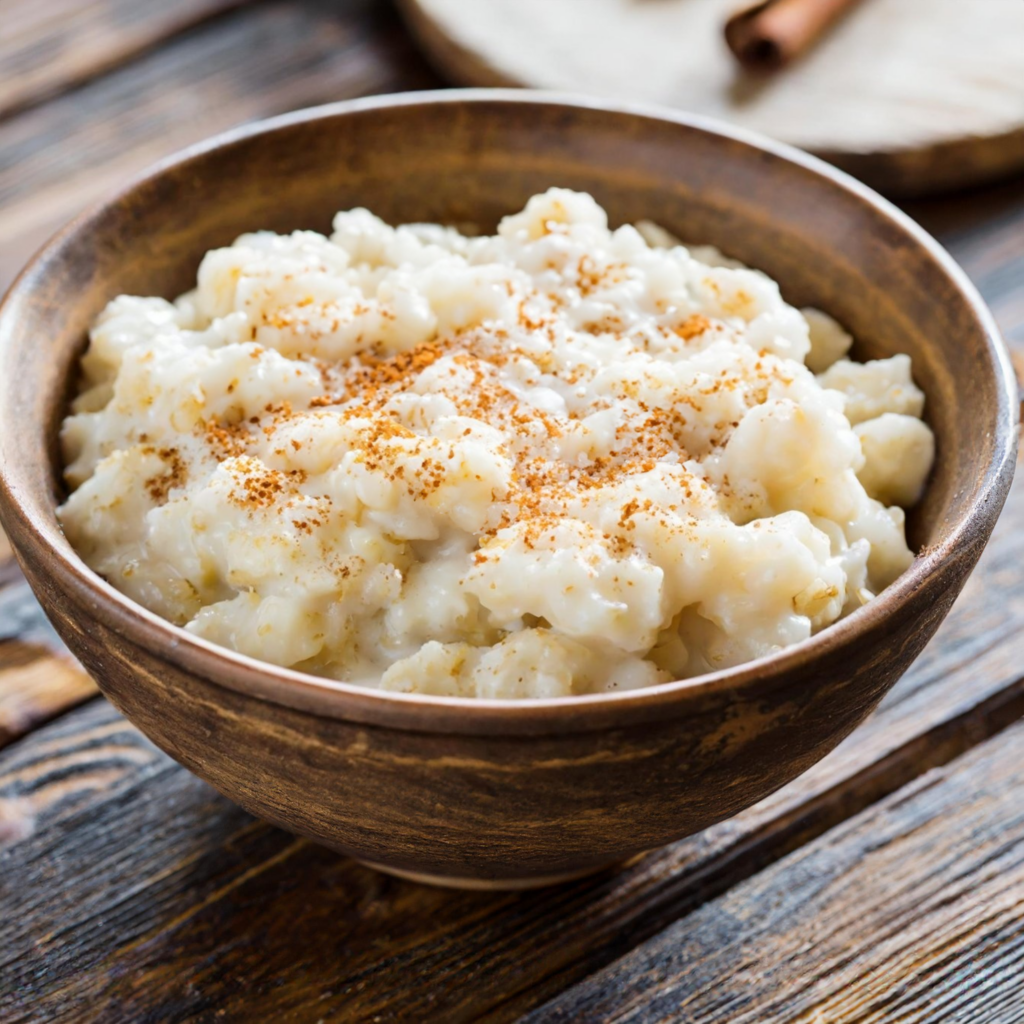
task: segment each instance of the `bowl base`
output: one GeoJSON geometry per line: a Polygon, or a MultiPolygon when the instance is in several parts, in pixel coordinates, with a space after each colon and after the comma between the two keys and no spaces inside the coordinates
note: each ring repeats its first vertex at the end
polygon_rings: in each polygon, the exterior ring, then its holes
{"type": "Polygon", "coordinates": [[[436,887],[464,890],[487,891],[513,891],[534,889],[552,886],[572,881],[608,870],[615,865],[609,864],[566,873],[528,877],[524,878],[493,879],[457,876],[438,875],[409,871],[370,861],[358,860],[361,865],[372,869],[405,880],[436,887]]]}

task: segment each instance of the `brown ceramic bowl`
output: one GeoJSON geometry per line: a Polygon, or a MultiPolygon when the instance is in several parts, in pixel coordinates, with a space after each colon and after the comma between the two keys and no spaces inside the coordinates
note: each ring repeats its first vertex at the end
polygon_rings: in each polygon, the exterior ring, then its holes
{"type": "Polygon", "coordinates": [[[15,284],[0,312],[0,513],[27,576],[58,631],[116,705],[170,755],[256,815],[391,871],[457,884],[530,885],[585,872],[695,832],[754,803],[807,769],[850,733],[908,667],[940,624],[983,549],[1011,484],[1016,438],[1016,387],[995,326],[971,285],[938,245],[887,202],[825,165],[782,146],[680,115],[518,92],[469,91],[376,98],[301,112],[229,133],[166,162],[72,224],[39,255],[15,284]],[[333,211],[364,204],[391,221],[494,222],[553,184],[588,190],[621,222],[651,217],[687,239],[711,243],[778,279],[791,302],[818,304],[844,322],[859,340],[859,358],[909,352],[938,442],[937,466],[922,505],[911,516],[910,540],[922,554],[880,598],[805,643],[733,670],[636,692],[532,702],[487,702],[375,692],[275,668],[200,641],[133,604],[84,566],[63,536],[53,512],[62,492],[55,440],[89,322],[119,292],[173,296],[189,287],[202,254],[250,229],[328,228],[333,211]]]}

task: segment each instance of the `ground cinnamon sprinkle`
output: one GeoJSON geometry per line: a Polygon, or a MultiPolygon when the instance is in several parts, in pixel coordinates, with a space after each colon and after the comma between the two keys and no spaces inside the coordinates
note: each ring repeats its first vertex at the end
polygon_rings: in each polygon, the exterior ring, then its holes
{"type": "Polygon", "coordinates": [[[243,425],[235,424],[221,424],[217,417],[212,417],[201,426],[205,442],[219,461],[244,455],[251,437],[250,433],[243,425]]]}
{"type": "MultiPolygon", "coordinates": [[[[290,422],[313,413],[333,416],[353,430],[350,449],[357,463],[399,485],[415,500],[428,500],[462,471],[460,450],[402,421],[402,398],[422,402],[424,393],[448,404],[455,414],[493,427],[509,438],[500,451],[513,462],[508,490],[492,496],[500,511],[481,538],[482,543],[513,523],[525,524],[524,542],[531,547],[557,519],[592,495],[627,478],[652,472],[662,459],[681,464],[691,457],[684,442],[690,420],[684,410],[703,415],[703,400],[742,387],[747,406],[765,401],[771,382],[778,377],[776,362],[763,353],[752,382],[726,372],[688,391],[675,391],[673,404],[652,406],[639,397],[645,382],[622,379],[620,396],[632,401],[637,412],[615,425],[615,447],[607,453],[568,461],[552,454],[551,447],[581,423],[578,413],[551,414],[526,401],[502,374],[514,362],[535,367],[538,384],[543,374],[555,374],[573,385],[585,385],[595,371],[584,364],[557,366],[551,348],[536,344],[536,337],[549,341],[560,335],[561,302],[540,291],[523,294],[507,284],[518,311],[514,332],[501,325],[486,325],[425,341],[406,351],[383,353],[378,345],[362,349],[345,364],[315,363],[326,391],[308,401],[309,412],[294,411],[288,403],[267,406],[258,428],[271,442],[290,422]]],[[[296,489],[297,480],[260,464],[240,461],[235,471],[241,480],[233,499],[251,508],[266,508],[296,489]]],[[[626,280],[629,272],[623,264],[600,265],[586,255],[567,271],[583,297],[626,280]]],[[[205,437],[219,458],[239,458],[250,449],[250,430],[209,421],[205,437]]],[[[696,313],[665,334],[689,342],[716,329],[714,320],[696,313]]],[[[600,322],[581,325],[582,329],[636,344],[619,317],[607,316],[600,322]]],[[[708,444],[719,448],[739,421],[732,419],[715,424],[708,444]]],[[[623,506],[619,526],[627,534],[638,507],[635,502],[623,506]]],[[[301,451],[304,445],[293,437],[274,452],[301,451]]],[[[301,303],[290,312],[292,328],[301,320],[305,307],[301,303]]],[[[606,538],[620,552],[626,540],[606,538]]],[[[469,427],[460,431],[463,438],[473,435],[469,427]]]]}
{"type": "Polygon", "coordinates": [[[143,449],[143,454],[156,454],[164,463],[164,468],[162,472],[147,479],[144,485],[152,500],[159,503],[165,501],[170,491],[174,488],[183,486],[187,482],[188,476],[188,467],[177,448],[162,448],[158,450],[148,446],[143,449]]]}
{"type": "Polygon", "coordinates": [[[270,469],[257,459],[243,456],[229,463],[229,471],[235,482],[228,498],[231,502],[250,511],[268,508],[277,504],[282,496],[299,494],[299,487],[307,476],[302,470],[278,470],[270,469]]]}
{"type": "Polygon", "coordinates": [[[699,314],[694,314],[681,324],[675,328],[675,333],[686,342],[705,333],[712,328],[712,323],[707,317],[699,314]]]}

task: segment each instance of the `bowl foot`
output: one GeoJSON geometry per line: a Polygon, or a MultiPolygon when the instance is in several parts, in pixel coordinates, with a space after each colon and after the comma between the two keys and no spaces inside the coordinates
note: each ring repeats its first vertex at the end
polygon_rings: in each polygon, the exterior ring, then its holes
{"type": "Polygon", "coordinates": [[[370,861],[358,860],[361,864],[374,870],[396,877],[421,884],[452,889],[484,891],[504,891],[525,890],[552,886],[572,881],[607,870],[616,865],[603,865],[572,872],[523,878],[493,879],[429,874],[409,871],[370,861]]]}

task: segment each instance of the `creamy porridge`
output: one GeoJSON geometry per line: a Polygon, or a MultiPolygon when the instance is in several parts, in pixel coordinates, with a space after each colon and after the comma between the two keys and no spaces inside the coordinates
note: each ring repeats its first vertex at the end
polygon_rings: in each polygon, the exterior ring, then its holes
{"type": "Polygon", "coordinates": [[[500,698],[539,698],[640,687],[731,666],[803,640],[871,599],[911,564],[902,509],[919,499],[935,448],[906,355],[862,364],[845,359],[852,339],[824,313],[787,306],[773,281],[705,249],[685,248],[652,224],[608,230],[606,214],[588,195],[553,189],[503,221],[496,236],[471,238],[431,224],[391,228],[364,209],[338,214],[332,235],[254,233],[205,256],[194,290],[175,301],[121,296],[98,317],[82,365],[82,390],[62,430],[70,496],[59,512],[66,534],[88,564],[131,598],[197,635],[274,664],[395,691],[500,698]]]}

